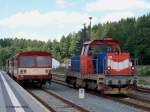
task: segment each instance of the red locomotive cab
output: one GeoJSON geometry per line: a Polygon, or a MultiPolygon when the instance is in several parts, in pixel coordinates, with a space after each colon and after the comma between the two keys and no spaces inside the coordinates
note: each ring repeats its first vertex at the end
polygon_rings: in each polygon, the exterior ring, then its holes
{"type": "MultiPolygon", "coordinates": [[[[112,46],[109,49],[109,51],[113,52],[117,52],[115,53],[120,54],[121,51],[120,48],[119,42],[116,40],[112,40],[112,38],[106,38],[102,40],[93,40],[85,42],[83,47],[82,50],[80,58],[81,59],[80,62],[80,69],[81,74],[93,74],[98,72],[101,71],[102,74],[102,71],[104,75],[105,72],[104,67],[100,68],[100,66],[104,64],[105,64],[104,66],[106,66],[106,65],[105,60],[106,60],[104,56],[101,57],[101,56],[102,51],[99,49],[98,48],[102,46],[112,46]],[[94,51],[94,49],[98,49],[98,51],[94,51]],[[100,69],[104,69],[102,70],[98,70],[100,69]],[[101,59],[102,58],[104,59],[101,59]],[[100,64],[101,62],[101,65],[100,64]]],[[[102,55],[105,54],[107,53],[103,53],[102,55]]]]}

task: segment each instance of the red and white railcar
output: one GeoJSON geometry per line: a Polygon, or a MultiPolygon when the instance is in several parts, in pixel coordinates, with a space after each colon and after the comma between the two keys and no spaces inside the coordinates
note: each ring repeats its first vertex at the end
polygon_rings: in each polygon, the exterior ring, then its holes
{"type": "Polygon", "coordinates": [[[8,65],[7,66],[9,74],[19,81],[21,82],[25,81],[29,81],[36,82],[40,83],[41,87],[44,84],[46,84],[46,81],[51,81],[52,77],[51,71],[52,69],[52,57],[50,53],[46,52],[39,52],[35,51],[37,52],[22,52],[16,55],[12,58],[10,58],[7,62],[8,65]]]}

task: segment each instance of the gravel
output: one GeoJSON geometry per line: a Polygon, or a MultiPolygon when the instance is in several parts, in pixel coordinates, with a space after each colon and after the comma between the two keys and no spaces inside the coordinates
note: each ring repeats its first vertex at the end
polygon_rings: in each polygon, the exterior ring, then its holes
{"type": "Polygon", "coordinates": [[[58,112],[78,112],[78,110],[67,104],[58,99],[51,95],[50,95],[47,93],[43,91],[39,90],[29,90],[33,93],[37,95],[35,96],[37,96],[45,102],[51,107],[58,112]]]}
{"type": "Polygon", "coordinates": [[[138,92],[138,91],[133,94],[133,95],[140,98],[144,99],[148,101],[150,101],[150,94],[148,93],[138,92]]]}
{"type": "Polygon", "coordinates": [[[88,109],[91,112],[144,112],[143,110],[137,109],[133,107],[131,107],[127,105],[123,104],[110,100],[106,99],[107,98],[99,97],[94,95],[88,94],[90,93],[85,93],[85,97],[84,99],[80,99],[78,98],[78,94],[79,94],[77,90],[61,85],[54,83],[53,82],[51,86],[47,85],[45,88],[49,91],[53,92],[61,96],[62,96],[68,100],[72,101],[72,102],[77,104],[83,107],[84,108],[88,109]]]}

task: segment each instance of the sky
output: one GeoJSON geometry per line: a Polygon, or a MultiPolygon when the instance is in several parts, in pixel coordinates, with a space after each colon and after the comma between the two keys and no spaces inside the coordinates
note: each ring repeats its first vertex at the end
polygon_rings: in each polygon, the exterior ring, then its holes
{"type": "Polygon", "coordinates": [[[92,25],[99,23],[118,21],[122,18],[133,17],[137,18],[137,17],[150,13],[150,0],[0,0],[0,38],[13,38],[17,37],[18,38],[33,39],[45,41],[50,40],[55,40],[53,39],[59,40],[63,35],[67,36],[66,35],[72,32],[76,32],[83,28],[83,24],[89,25],[89,18],[91,15],[92,19],[92,25]]]}

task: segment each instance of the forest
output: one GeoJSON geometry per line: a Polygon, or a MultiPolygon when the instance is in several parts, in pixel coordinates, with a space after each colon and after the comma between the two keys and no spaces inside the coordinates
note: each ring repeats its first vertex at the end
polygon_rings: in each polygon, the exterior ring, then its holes
{"type": "Polygon", "coordinates": [[[46,51],[50,52],[53,56],[55,58],[61,62],[63,62],[67,59],[74,55],[79,55],[82,46],[83,40],[86,37],[92,39],[102,39],[106,37],[111,37],[120,41],[122,50],[126,52],[130,52],[132,57],[138,60],[139,65],[150,65],[150,13],[137,18],[133,18],[121,19],[120,21],[116,22],[109,22],[102,24],[100,23],[92,26],[91,31],[91,35],[90,37],[88,31],[89,27],[80,30],[80,31],[74,33],[70,33],[69,32],[67,36],[62,36],[60,41],[54,40],[53,41],[49,40],[47,42],[43,41],[34,40],[26,39],[10,38],[8,38],[0,37],[0,66],[5,66],[6,60],[17,53],[24,51],[46,51]]]}

